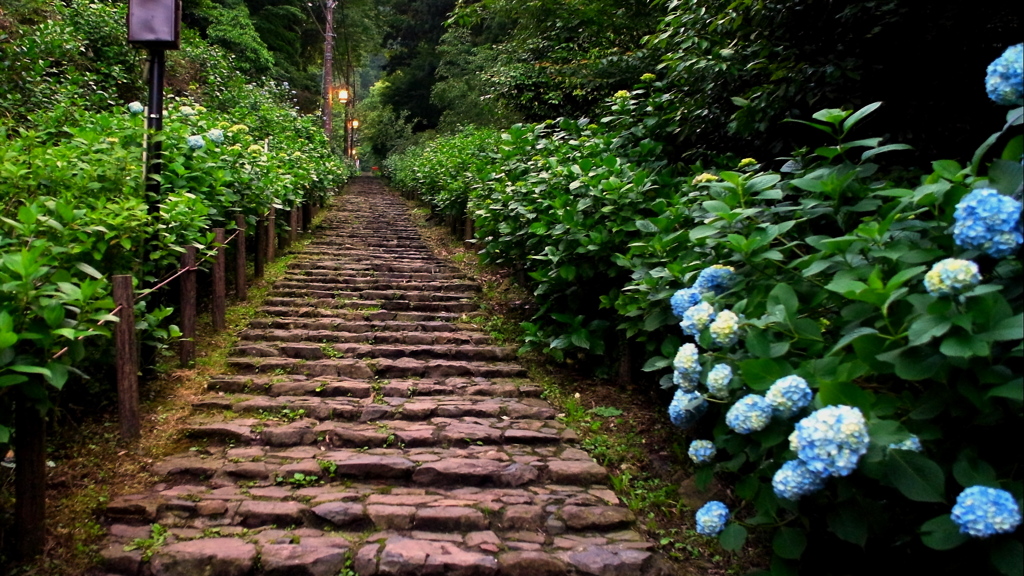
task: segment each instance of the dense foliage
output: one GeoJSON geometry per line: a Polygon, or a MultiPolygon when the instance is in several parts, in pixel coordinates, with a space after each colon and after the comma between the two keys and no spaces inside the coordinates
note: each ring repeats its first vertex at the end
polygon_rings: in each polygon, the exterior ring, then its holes
{"type": "MultiPolygon", "coordinates": [[[[742,548],[749,530],[768,532],[774,553],[772,573],[804,572],[830,574],[835,552],[844,554],[844,570],[882,557],[906,570],[989,567],[1009,575],[1020,567],[1021,540],[1000,534],[975,543],[957,527],[986,535],[1014,529],[1024,488],[1013,458],[990,439],[1013,436],[1021,427],[1024,276],[1021,265],[1021,108],[1011,110],[1004,128],[989,137],[968,163],[940,159],[918,178],[880,170],[878,160],[909,147],[864,135],[862,126],[880,106],[877,102],[853,113],[833,108],[816,112],[804,128],[806,138],[825,135],[825,145],[796,152],[779,171],[747,157],[726,165],[682,167],[664,162],[656,122],[635,123],[669,100],[654,75],[645,75],[637,90],[615,94],[601,123],[567,120],[512,127],[461,191],[476,222],[483,259],[525,270],[541,307],[527,326],[527,343],[564,359],[604,353],[611,345],[648,351],[644,371],[672,370],[661,382],[678,390],[669,411],[673,421],[706,441],[692,448],[702,484],[716,475],[737,482],[732,511],[718,504],[697,516],[697,531],[719,536],[726,550],[742,548]],[[977,498],[1010,503],[986,520],[977,498]],[[956,497],[973,485],[1000,488],[998,492],[956,497]]],[[[456,141],[453,136],[393,158],[388,167],[405,187],[434,183],[443,175],[422,173],[445,165],[421,158],[456,141]]]]}
{"type": "MultiPolygon", "coordinates": [[[[105,370],[99,354],[86,355],[88,349],[110,346],[106,339],[82,337],[107,335],[112,319],[108,279],[112,274],[132,274],[143,285],[176,270],[185,245],[212,249],[211,227],[231,227],[236,213],[245,214],[251,223],[271,207],[291,208],[302,202],[320,202],[348,176],[348,169],[331,154],[316,117],[299,115],[288,101],[289,91],[271,82],[256,84],[231,65],[231,55],[202,41],[186,29],[182,51],[170,57],[171,82],[186,80],[194,99],[169,97],[162,135],[164,164],[159,194],[147,195],[143,182],[144,122],[141,105],[118,96],[139,94],[139,81],[134,75],[135,51],[123,45],[124,5],[74,2],[34,26],[20,25],[14,38],[0,44],[5,86],[17,87],[0,97],[6,119],[0,120],[0,285],[0,443],[8,442],[11,403],[20,391],[45,410],[84,361],[92,370],[105,370]]],[[[171,312],[144,298],[135,305],[145,340],[175,335],[174,329],[159,325],[171,312]]],[[[94,402],[105,400],[106,385],[93,381],[94,402]]]]}

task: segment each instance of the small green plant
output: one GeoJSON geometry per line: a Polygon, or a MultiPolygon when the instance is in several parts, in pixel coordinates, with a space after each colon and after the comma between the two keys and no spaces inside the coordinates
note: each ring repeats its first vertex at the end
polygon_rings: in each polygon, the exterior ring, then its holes
{"type": "Polygon", "coordinates": [[[151,534],[150,538],[143,539],[139,538],[124,546],[124,551],[142,550],[142,557],[143,561],[148,561],[158,548],[162,547],[166,542],[168,532],[167,528],[155,523],[151,525],[151,534]]]}

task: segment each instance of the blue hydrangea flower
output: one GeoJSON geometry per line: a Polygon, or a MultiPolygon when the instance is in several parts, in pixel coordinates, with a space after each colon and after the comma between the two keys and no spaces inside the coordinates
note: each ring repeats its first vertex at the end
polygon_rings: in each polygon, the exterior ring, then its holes
{"type": "Polygon", "coordinates": [[[684,430],[693,426],[707,410],[707,403],[703,396],[695,392],[687,392],[681,389],[677,389],[673,399],[668,408],[670,419],[674,425],[684,430]]]}
{"type": "Polygon", "coordinates": [[[844,405],[836,405],[819,409],[797,423],[794,432],[789,436],[790,447],[810,470],[823,476],[846,476],[856,469],[859,458],[868,450],[869,440],[866,422],[862,413],[858,408],[844,405]]]}
{"type": "Polygon", "coordinates": [[[1024,104],[1024,44],[1017,44],[1006,49],[1003,54],[988,66],[985,83],[988,96],[998,104],[1010,106],[1019,106],[1024,104]]]}
{"type": "Polygon", "coordinates": [[[192,135],[187,137],[187,143],[188,147],[194,150],[197,150],[201,149],[205,146],[205,142],[202,136],[198,135],[192,135]]]}
{"type": "Polygon", "coordinates": [[[765,395],[766,399],[772,407],[776,414],[782,418],[791,418],[811,402],[813,394],[806,381],[799,376],[791,375],[779,379],[774,382],[765,395]]]}
{"type": "Polygon", "coordinates": [[[207,137],[213,142],[218,144],[223,143],[224,139],[224,132],[221,130],[216,128],[211,130],[207,133],[207,137]]]}
{"type": "Polygon", "coordinates": [[[916,435],[912,435],[908,438],[900,442],[889,444],[887,448],[890,450],[904,450],[916,452],[923,452],[923,447],[921,441],[916,435]]]}
{"type": "Polygon", "coordinates": [[[183,106],[179,108],[179,114],[183,116],[190,117],[196,115],[196,111],[192,107],[188,106],[183,106]]]}
{"type": "Polygon", "coordinates": [[[701,367],[700,369],[698,350],[696,346],[692,343],[686,343],[679,348],[673,362],[674,369],[685,377],[692,379],[699,378],[701,367]]]}
{"type": "Polygon", "coordinates": [[[700,534],[714,537],[721,533],[730,517],[730,512],[728,508],[724,503],[717,501],[710,501],[703,506],[696,514],[696,531],[700,534]]]}
{"type": "Polygon", "coordinates": [[[984,188],[974,190],[963,198],[957,205],[954,214],[955,223],[953,228],[954,242],[963,248],[981,250],[996,258],[1000,258],[1010,255],[1023,242],[1021,216],[1022,204],[1013,198],[1001,194],[993,189],[984,188]]]}
{"type": "Polygon", "coordinates": [[[709,371],[706,382],[710,395],[719,398],[726,398],[729,394],[729,386],[733,376],[733,372],[730,366],[726,364],[717,364],[709,371]]]}
{"type": "Polygon", "coordinates": [[[670,299],[670,304],[674,315],[681,320],[685,311],[701,302],[701,295],[700,291],[693,288],[686,288],[677,291],[670,299]]]}
{"type": "Polygon", "coordinates": [[[764,397],[753,394],[749,394],[736,402],[728,411],[726,415],[726,424],[733,430],[741,434],[747,434],[762,430],[769,424],[773,412],[771,406],[764,397]]]}
{"type": "Polygon", "coordinates": [[[938,262],[926,273],[923,283],[928,293],[937,296],[945,296],[959,294],[978,284],[981,280],[977,264],[968,260],[948,258],[938,262]]]}
{"type": "Polygon", "coordinates": [[[986,538],[994,534],[1013,532],[1020,525],[1022,518],[1020,508],[1010,493],[1004,490],[982,486],[972,486],[962,491],[952,509],[951,518],[959,527],[960,532],[978,538],[986,538]]]}
{"type": "Polygon", "coordinates": [[[689,445],[688,454],[692,461],[697,464],[711,463],[716,455],[716,448],[713,442],[706,440],[695,440],[689,445]]]}
{"type": "Polygon", "coordinates": [[[723,310],[717,314],[714,320],[710,325],[710,331],[713,343],[720,347],[727,347],[731,346],[737,342],[739,334],[740,317],[730,310],[723,310]]]}
{"type": "Polygon", "coordinates": [[[715,312],[714,308],[710,303],[702,301],[686,310],[679,325],[684,334],[695,337],[699,336],[701,330],[708,326],[715,317],[715,312]]]}
{"type": "Polygon", "coordinates": [[[698,383],[697,378],[678,372],[673,372],[673,384],[686,392],[692,392],[696,391],[698,383]]]}
{"type": "Polygon", "coordinates": [[[127,105],[129,112],[134,115],[142,114],[144,111],[144,105],[137,101],[133,101],[127,105]]]}
{"type": "Polygon", "coordinates": [[[789,460],[774,475],[772,481],[773,490],[778,497],[793,501],[799,500],[802,496],[813,493],[823,488],[825,484],[825,478],[810,470],[802,460],[789,460]]]}
{"type": "Polygon", "coordinates": [[[732,284],[735,278],[735,269],[729,266],[717,265],[713,265],[701,271],[693,287],[702,292],[710,292],[719,295],[727,291],[732,284]]]}

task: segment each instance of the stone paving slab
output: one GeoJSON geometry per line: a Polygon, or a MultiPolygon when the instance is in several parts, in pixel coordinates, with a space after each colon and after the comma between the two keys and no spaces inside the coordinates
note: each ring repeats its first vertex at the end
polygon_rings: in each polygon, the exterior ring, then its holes
{"type": "Polygon", "coordinates": [[[479,313],[472,297],[479,291],[464,275],[433,256],[410,221],[404,202],[374,179],[358,179],[325,217],[323,231],[291,265],[248,328],[242,331],[227,363],[233,372],[211,378],[185,429],[193,448],[155,463],[150,470],[160,481],[148,491],[116,498],[103,511],[109,535],[101,554],[104,574],[156,576],[334,576],[347,569],[361,576],[485,575],[490,576],[649,576],[674,574],[670,566],[635,529],[636,519],[608,487],[608,472],[579,447],[577,435],[557,419],[556,411],[541,398],[544,389],[529,380],[511,348],[497,346],[470,321],[479,313]],[[125,550],[126,545],[149,537],[153,523],[168,529],[164,544],[151,550],[125,550]]]}

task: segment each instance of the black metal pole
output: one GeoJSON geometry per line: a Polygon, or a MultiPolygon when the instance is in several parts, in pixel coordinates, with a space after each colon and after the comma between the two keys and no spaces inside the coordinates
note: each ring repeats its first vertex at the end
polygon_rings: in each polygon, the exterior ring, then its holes
{"type": "Polygon", "coordinates": [[[162,141],[158,136],[163,124],[163,91],[165,68],[165,50],[161,48],[150,48],[149,73],[150,86],[147,127],[150,131],[147,154],[149,160],[147,173],[146,188],[149,198],[149,213],[154,214],[158,212],[160,185],[159,181],[152,177],[160,174],[162,170],[162,141]]]}

